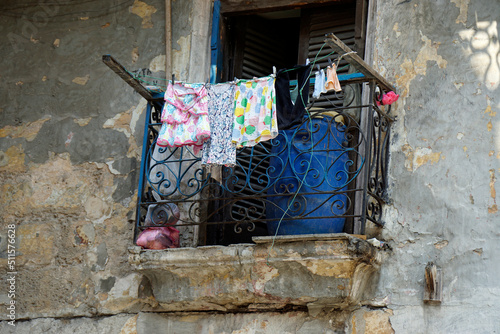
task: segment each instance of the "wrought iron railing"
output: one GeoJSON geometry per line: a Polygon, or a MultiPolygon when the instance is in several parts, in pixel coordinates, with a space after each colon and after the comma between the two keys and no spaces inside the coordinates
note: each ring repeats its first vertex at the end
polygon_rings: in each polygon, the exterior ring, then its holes
{"type": "Polygon", "coordinates": [[[156,146],[156,138],[161,125],[159,121],[162,105],[158,100],[148,102],[139,189],[136,225],[136,235],[145,225],[146,216],[149,208],[152,221],[163,221],[161,215],[173,215],[172,208],[179,208],[180,217],[175,226],[187,228],[196,226],[197,244],[224,244],[250,241],[253,235],[305,233],[301,226],[318,225],[320,233],[341,232],[364,234],[366,221],[383,226],[382,206],[386,199],[386,171],[391,119],[389,106],[377,107],[376,80],[364,80],[369,83],[363,88],[369,90],[369,103],[363,104],[349,92],[361,83],[359,79],[355,82],[343,82],[343,93],[333,98],[325,97],[310,104],[302,124],[293,129],[281,131],[278,137],[253,147],[237,150],[237,166],[208,170],[204,169],[199,158],[189,147],[173,148],[161,148],[156,146]],[[169,204],[161,206],[153,207],[158,204],[169,204]]]}

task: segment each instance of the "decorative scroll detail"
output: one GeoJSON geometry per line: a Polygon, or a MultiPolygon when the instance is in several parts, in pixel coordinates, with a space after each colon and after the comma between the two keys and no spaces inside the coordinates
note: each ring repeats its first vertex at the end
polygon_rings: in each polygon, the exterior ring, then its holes
{"type": "Polygon", "coordinates": [[[351,86],[344,86],[344,91],[335,98],[325,97],[332,104],[331,108],[310,108],[308,115],[300,125],[293,129],[281,131],[276,138],[253,147],[239,149],[236,167],[223,167],[209,171],[203,168],[200,157],[194,154],[190,147],[172,148],[156,146],[156,139],[161,123],[151,123],[159,119],[159,107],[152,113],[147,135],[147,148],[143,157],[143,169],[144,187],[141,197],[138,223],[137,228],[144,227],[148,205],[159,203],[173,203],[182,210],[177,225],[230,224],[235,233],[254,232],[257,225],[275,221],[279,218],[298,220],[314,219],[327,221],[338,218],[345,218],[362,221],[366,219],[382,226],[382,206],[386,197],[387,180],[386,176],[391,118],[389,118],[390,106],[377,107],[375,103],[363,106],[357,104],[351,86]],[[367,113],[370,126],[367,132],[361,124],[362,113],[367,113]],[[364,208],[360,211],[355,209],[355,198],[364,198],[364,208]],[[361,176],[366,182],[361,188],[356,180],[361,176]]]}
{"type": "Polygon", "coordinates": [[[373,125],[371,129],[372,134],[371,145],[371,157],[369,167],[370,172],[368,182],[366,186],[367,197],[366,208],[366,218],[376,224],[382,226],[382,206],[387,197],[386,191],[387,187],[387,171],[389,146],[390,126],[392,120],[387,116],[391,110],[391,106],[384,106],[385,110],[375,104],[374,102],[372,123],[373,125]]]}

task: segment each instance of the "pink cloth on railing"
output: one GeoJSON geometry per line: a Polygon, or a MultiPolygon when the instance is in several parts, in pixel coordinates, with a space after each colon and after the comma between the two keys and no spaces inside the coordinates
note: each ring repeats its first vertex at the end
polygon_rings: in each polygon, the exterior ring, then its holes
{"type": "Polygon", "coordinates": [[[376,101],[378,106],[383,105],[389,105],[397,101],[399,97],[399,95],[392,91],[382,95],[381,103],[380,101],[376,101]]]}

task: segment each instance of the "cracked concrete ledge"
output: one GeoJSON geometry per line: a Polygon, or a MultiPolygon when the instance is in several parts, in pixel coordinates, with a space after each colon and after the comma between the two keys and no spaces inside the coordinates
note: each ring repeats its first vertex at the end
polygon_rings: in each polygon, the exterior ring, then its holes
{"type": "Polygon", "coordinates": [[[227,246],[209,246],[194,248],[182,248],[165,251],[142,250],[138,247],[130,247],[129,252],[129,262],[135,271],[143,274],[148,278],[152,293],[162,310],[167,311],[179,311],[208,310],[229,311],[239,308],[280,309],[288,305],[307,306],[310,311],[325,308],[346,308],[359,304],[361,296],[379,263],[377,250],[366,241],[350,235],[342,234],[277,237],[273,245],[273,237],[256,238],[257,244],[242,244],[227,246]]]}

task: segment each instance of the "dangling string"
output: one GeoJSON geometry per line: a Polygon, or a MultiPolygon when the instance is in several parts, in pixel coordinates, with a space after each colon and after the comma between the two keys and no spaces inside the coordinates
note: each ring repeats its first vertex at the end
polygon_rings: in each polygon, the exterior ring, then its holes
{"type": "MultiPolygon", "coordinates": [[[[312,163],[313,155],[314,142],[312,134],[313,132],[312,122],[312,118],[308,108],[306,107],[305,111],[306,110],[309,122],[310,128],[311,150],[310,154],[310,158],[307,169],[304,176],[299,185],[297,190],[291,200],[287,208],[280,219],[277,226],[275,233],[273,237],[271,246],[268,251],[266,259],[266,263],[269,267],[269,260],[270,254],[274,246],[279,230],[281,224],[284,218],[294,202],[307,176],[310,167],[312,163]]],[[[312,69],[318,61],[329,57],[334,51],[323,57],[319,58],[318,57],[324,47],[327,43],[323,43],[323,44],[317,53],[314,59],[310,64],[312,69]]],[[[303,105],[305,106],[307,105],[304,100],[303,95],[303,90],[308,82],[312,74],[312,70],[310,70],[308,76],[299,90],[299,94],[301,98],[303,105]]],[[[306,88],[309,90],[309,87],[306,88]]]]}

